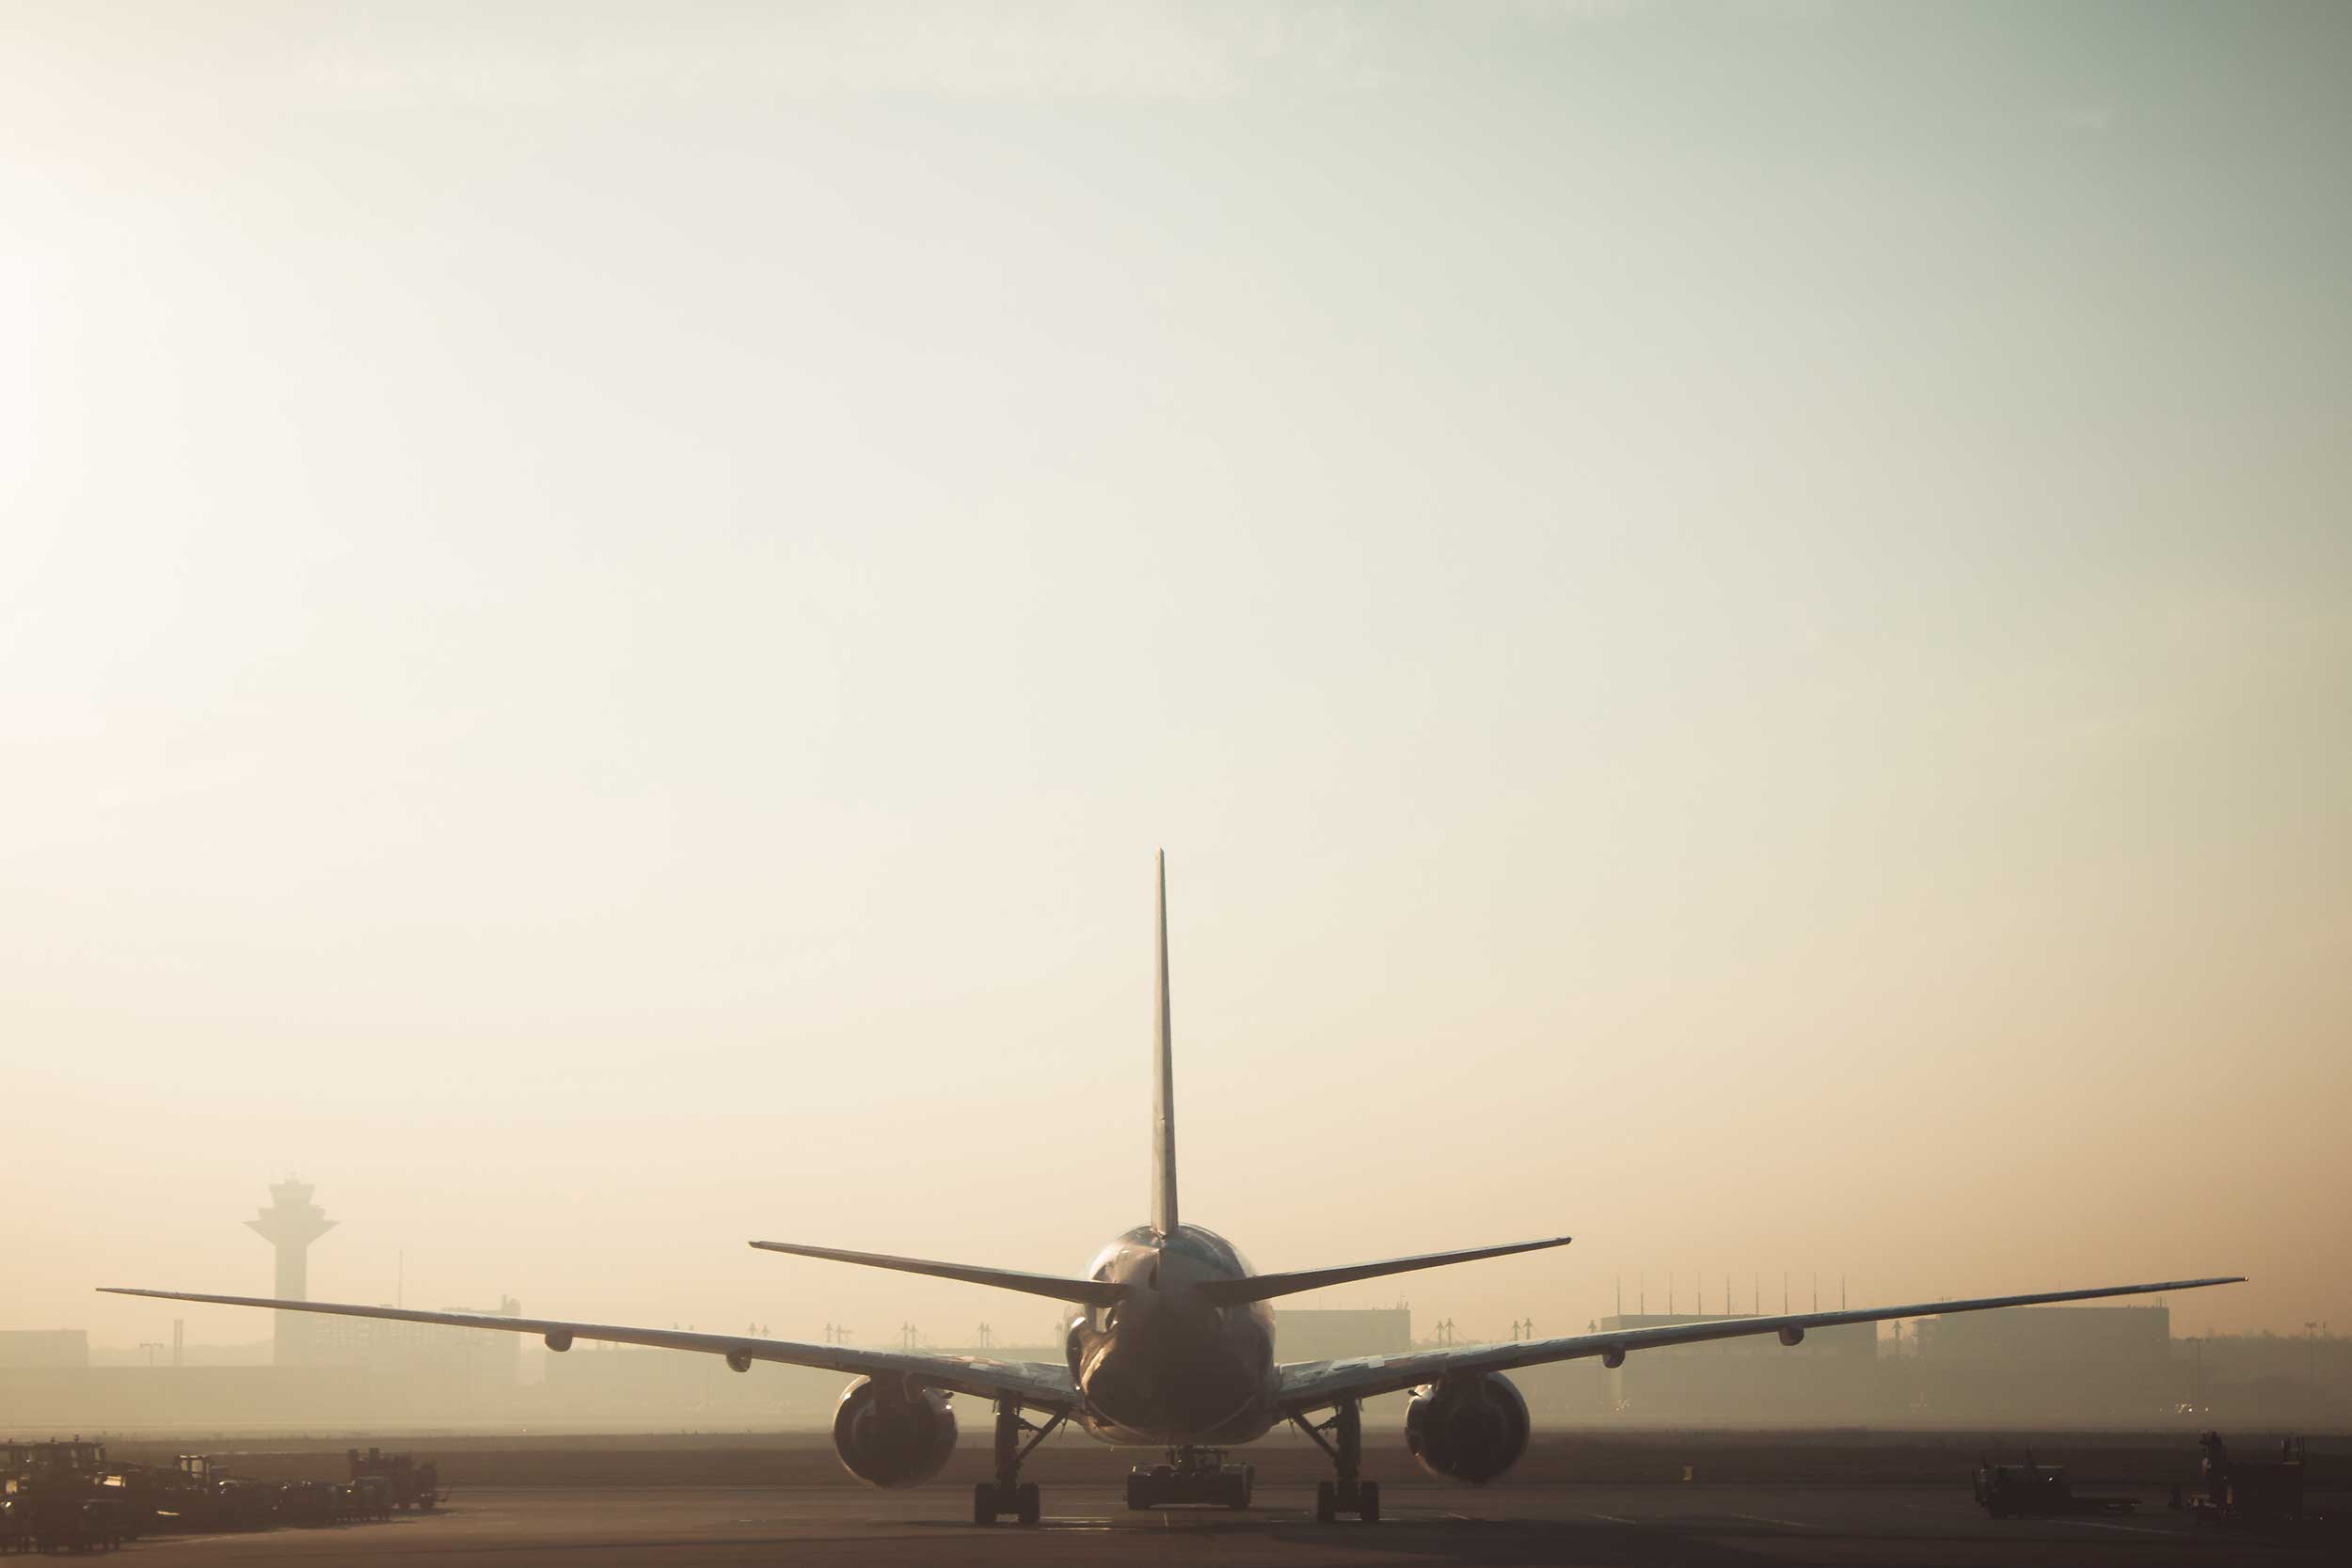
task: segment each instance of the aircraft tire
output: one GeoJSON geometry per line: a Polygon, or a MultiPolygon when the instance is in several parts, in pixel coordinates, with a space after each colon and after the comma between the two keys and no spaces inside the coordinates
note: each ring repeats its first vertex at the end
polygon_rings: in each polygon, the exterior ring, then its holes
{"type": "Polygon", "coordinates": [[[1380,1517],[1380,1487],[1377,1481],[1362,1481],[1358,1488],[1359,1506],[1358,1512],[1360,1522],[1367,1524],[1376,1524],[1380,1517]]]}
{"type": "Polygon", "coordinates": [[[1337,1484],[1329,1480],[1317,1482],[1315,1507],[1315,1521],[1320,1524],[1333,1524],[1337,1518],[1337,1484]]]}
{"type": "Polygon", "coordinates": [[[1034,1482],[1020,1482],[1015,1489],[1015,1512],[1018,1524],[1024,1527],[1037,1527],[1041,1521],[1041,1497],[1039,1486],[1034,1482]]]}
{"type": "Polygon", "coordinates": [[[975,1484],[973,1506],[973,1523],[977,1526],[992,1526],[996,1516],[996,1510],[993,1482],[981,1481],[975,1484]]]}

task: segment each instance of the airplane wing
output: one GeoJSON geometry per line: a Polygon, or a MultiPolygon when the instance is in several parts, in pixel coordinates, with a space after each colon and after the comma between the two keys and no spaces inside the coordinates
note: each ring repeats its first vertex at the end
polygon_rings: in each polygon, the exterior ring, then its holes
{"type": "Polygon", "coordinates": [[[2241,1275],[1909,1305],[1891,1307],[1705,1321],[1546,1339],[1419,1351],[1402,1354],[1281,1365],[1277,1404],[1285,1414],[1309,1412],[1345,1399],[1361,1399],[1430,1384],[1445,1377],[1502,1371],[1519,1367],[1597,1356],[1614,1366],[1629,1353],[1660,1347],[1777,1333],[1785,1344],[1795,1344],[1809,1329],[1994,1308],[2187,1290],[2244,1281],[2241,1275]]]}
{"type": "Polygon", "coordinates": [[[755,1360],[810,1367],[870,1377],[898,1376],[913,1385],[986,1399],[1013,1398],[1028,1408],[1074,1412],[1082,1400],[1065,1366],[914,1352],[879,1351],[834,1344],[811,1344],[750,1337],[460,1312],[438,1312],[357,1305],[195,1293],[128,1288],[100,1288],[103,1292],[162,1299],[428,1323],[543,1336],[551,1349],[562,1350],[581,1339],[723,1354],[739,1371],[755,1360]]]}

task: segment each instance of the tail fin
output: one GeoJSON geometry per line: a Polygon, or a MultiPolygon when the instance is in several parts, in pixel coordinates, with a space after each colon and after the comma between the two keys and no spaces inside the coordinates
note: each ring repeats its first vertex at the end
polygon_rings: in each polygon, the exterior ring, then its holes
{"type": "Polygon", "coordinates": [[[1158,853],[1157,892],[1157,938],[1154,1020],[1155,1031],[1151,1224],[1162,1235],[1172,1234],[1179,1226],[1168,949],[1165,850],[1158,853]]]}

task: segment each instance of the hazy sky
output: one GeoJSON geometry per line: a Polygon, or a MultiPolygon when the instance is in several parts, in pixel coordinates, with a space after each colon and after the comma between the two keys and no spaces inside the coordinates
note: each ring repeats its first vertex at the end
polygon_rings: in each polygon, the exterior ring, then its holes
{"type": "MultiPolygon", "coordinates": [[[[765,1236],[1066,1272],[1146,1211],[1152,850],[1168,847],[1184,1213],[1280,1268],[1572,1231],[1569,1250],[1332,1291],[1299,1305],[1412,1304],[1474,1336],[1581,1327],[1626,1284],[1820,1274],[1872,1302],[2243,1271],[2254,1284],[2174,1301],[2184,1333],[2352,1322],[2352,7],[2119,5],[43,5],[0,0],[0,999],[8,1170],[0,1324],[161,1339],[173,1307],[90,1295],[94,1284],[265,1291],[267,1249],[238,1225],[293,1170],[342,1224],[313,1250],[315,1295],[406,1301],[661,1323],[1035,1338],[1052,1308],[993,1292],[749,1252],[765,1236]]],[[[260,1338],[263,1319],[188,1308],[191,1339],[260,1338]]]]}

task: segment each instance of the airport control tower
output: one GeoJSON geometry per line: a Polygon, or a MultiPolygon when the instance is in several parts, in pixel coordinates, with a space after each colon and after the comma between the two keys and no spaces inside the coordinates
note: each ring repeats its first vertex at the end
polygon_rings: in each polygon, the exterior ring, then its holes
{"type": "MultiPolygon", "coordinates": [[[[275,1298],[307,1300],[307,1252],[310,1244],[335,1226],[311,1200],[313,1185],[290,1178],[270,1187],[273,1204],[246,1225],[273,1244],[276,1251],[275,1298]]],[[[303,1364],[309,1315],[278,1311],[275,1329],[274,1360],[279,1366],[303,1364]]]]}

